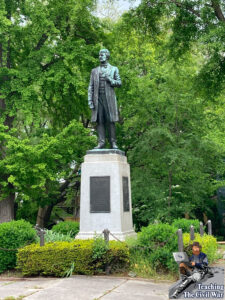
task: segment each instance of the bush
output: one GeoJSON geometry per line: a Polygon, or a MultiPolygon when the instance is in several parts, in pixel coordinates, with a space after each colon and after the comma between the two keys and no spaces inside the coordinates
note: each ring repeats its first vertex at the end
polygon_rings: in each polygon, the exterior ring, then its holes
{"type": "Polygon", "coordinates": [[[195,219],[191,219],[179,218],[181,219],[177,219],[173,221],[172,226],[173,226],[178,229],[182,229],[183,232],[190,232],[190,226],[192,225],[194,226],[194,230],[195,232],[199,232],[200,230],[200,224],[199,220],[195,219]]]}
{"type": "MultiPolygon", "coordinates": [[[[18,220],[20,221],[13,221],[5,223],[0,224],[0,246],[1,248],[12,249],[16,249],[24,246],[30,243],[36,239],[36,231],[33,229],[31,224],[23,220],[18,220]]],[[[4,271],[5,270],[14,268],[16,265],[16,255],[17,251],[10,251],[0,250],[0,273],[4,271]]]]}
{"type": "MultiPolygon", "coordinates": [[[[137,242],[136,246],[133,249],[135,251],[135,255],[137,255],[137,251],[139,248],[142,253],[138,254],[144,256],[142,255],[148,256],[150,262],[153,268],[159,270],[167,270],[174,271],[177,269],[177,265],[174,261],[172,253],[177,251],[177,238],[176,229],[172,226],[168,224],[154,224],[147,227],[142,227],[141,231],[138,235],[137,242]]],[[[130,250],[132,252],[132,247],[130,250]]]]}
{"type": "Polygon", "coordinates": [[[109,266],[112,272],[118,272],[125,271],[129,268],[130,260],[129,255],[130,257],[129,250],[129,249],[126,243],[119,242],[115,241],[110,241],[109,244],[109,248],[106,254],[105,255],[105,260],[102,261],[102,263],[105,263],[106,262],[109,266]]]}
{"type": "Polygon", "coordinates": [[[194,241],[192,241],[190,240],[190,236],[188,233],[184,233],[183,235],[184,251],[187,252],[188,256],[192,255],[192,249],[190,245],[195,241],[198,241],[202,247],[202,249],[201,251],[203,252],[207,255],[209,263],[213,262],[215,260],[217,251],[217,242],[216,238],[210,235],[204,234],[203,237],[199,236],[201,235],[197,233],[196,232],[194,241]]]}
{"type": "Polygon", "coordinates": [[[128,268],[129,262],[129,253],[128,248],[125,243],[122,243],[113,241],[109,243],[109,248],[106,253],[102,253],[98,256],[94,250],[94,240],[75,240],[72,242],[61,242],[49,243],[42,247],[36,244],[27,246],[19,250],[17,256],[17,268],[21,270],[24,275],[28,276],[33,275],[45,275],[61,277],[65,276],[70,273],[71,267],[73,270],[73,274],[84,274],[88,275],[95,274],[104,269],[106,262],[110,266],[112,270],[128,268]]]}
{"type": "MultiPolygon", "coordinates": [[[[55,232],[51,230],[45,230],[45,233],[44,237],[45,243],[60,241],[67,241],[69,242],[74,240],[75,239],[71,237],[70,234],[63,234],[56,232],[55,232]]],[[[40,237],[37,237],[36,242],[39,243],[40,243],[40,237]]]]}
{"type": "Polygon", "coordinates": [[[79,231],[79,222],[69,221],[63,221],[65,222],[61,222],[56,225],[55,224],[52,228],[52,231],[55,232],[60,233],[65,235],[69,234],[73,239],[76,236],[79,231]]]}

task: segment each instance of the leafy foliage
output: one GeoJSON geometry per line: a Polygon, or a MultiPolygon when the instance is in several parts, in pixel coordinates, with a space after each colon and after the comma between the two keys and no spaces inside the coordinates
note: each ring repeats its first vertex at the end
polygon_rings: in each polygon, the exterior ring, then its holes
{"type": "MultiPolygon", "coordinates": [[[[47,243],[59,241],[65,241],[70,242],[74,240],[69,233],[65,234],[63,234],[59,232],[55,232],[52,230],[45,230],[45,234],[44,237],[45,243],[47,243]]],[[[41,238],[37,237],[36,241],[39,245],[40,243],[40,239],[41,238]]]]}
{"type": "MultiPolygon", "coordinates": [[[[134,253],[139,249],[140,252],[143,251],[141,248],[145,249],[145,252],[153,269],[157,269],[157,271],[167,270],[174,271],[176,270],[176,264],[174,261],[172,254],[177,248],[177,240],[176,229],[172,226],[168,224],[154,224],[147,227],[142,227],[141,231],[138,235],[136,246],[134,248],[134,253]]],[[[132,252],[132,247],[131,250],[132,252]]]]}
{"type": "Polygon", "coordinates": [[[84,154],[86,149],[92,144],[93,139],[89,135],[89,131],[82,126],[81,124],[74,120],[62,132],[55,136],[50,136],[46,134],[43,134],[41,139],[35,145],[28,139],[22,140],[6,132],[6,128],[2,126],[1,135],[4,139],[5,146],[7,147],[5,159],[0,161],[2,196],[6,196],[9,190],[8,183],[13,184],[14,189],[25,202],[31,199],[36,201],[41,205],[51,203],[56,198],[58,193],[57,189],[60,179],[69,176],[72,170],[71,170],[70,164],[76,156],[77,158],[77,163],[81,162],[81,159],[84,154]],[[7,174],[11,175],[7,178],[7,174]]]}
{"type": "MultiPolygon", "coordinates": [[[[217,141],[209,136],[209,123],[207,119],[209,105],[207,100],[195,90],[196,73],[199,72],[201,57],[199,53],[187,53],[175,62],[168,60],[169,51],[165,46],[169,35],[164,32],[158,35],[158,39],[154,41],[138,28],[134,28],[131,20],[126,15],[114,29],[111,42],[114,46],[112,55],[120,68],[121,78],[123,78],[123,89],[117,93],[120,106],[120,124],[118,128],[120,146],[125,149],[131,166],[132,192],[134,219],[137,229],[157,220],[171,223],[173,219],[186,215],[192,218],[202,218],[204,212],[211,219],[215,217],[216,203],[211,199],[217,188],[217,174],[223,166],[222,161],[224,150],[218,147],[217,141]]],[[[222,133],[218,127],[218,131],[222,133]]]]}
{"type": "Polygon", "coordinates": [[[119,67],[123,86],[117,93],[120,115],[120,121],[117,127],[118,145],[125,150],[131,167],[132,193],[134,220],[137,230],[156,220],[172,223],[174,219],[186,216],[202,220],[204,214],[220,227],[217,215],[216,192],[219,187],[224,185],[224,136],[225,128],[224,85],[225,79],[224,40],[225,34],[224,3],[220,0],[176,1],[142,0],[140,6],[131,10],[116,22],[102,21],[94,16],[96,0],[70,0],[32,1],[0,0],[0,36],[0,83],[1,87],[0,110],[0,199],[4,199],[9,195],[17,193],[17,218],[28,218],[34,223],[38,207],[53,206],[57,203],[79,196],[79,167],[86,150],[94,146],[96,139],[93,135],[94,128],[90,124],[90,114],[87,103],[87,88],[91,69],[97,65],[97,54],[101,46],[109,48],[111,52],[111,63],[119,67]]]}
{"type": "Polygon", "coordinates": [[[57,224],[52,227],[52,231],[58,233],[66,235],[70,235],[73,239],[79,231],[79,223],[77,222],[69,221],[65,221],[57,224]]]}
{"type": "Polygon", "coordinates": [[[130,12],[128,16],[133,22],[137,26],[148,35],[152,36],[156,39],[163,32],[169,32],[169,37],[165,46],[169,49],[169,57],[178,61],[181,56],[189,51],[196,51],[196,44],[204,55],[204,59],[200,70],[196,77],[198,89],[206,89],[207,96],[215,95],[221,92],[224,88],[225,79],[224,75],[225,62],[224,58],[225,28],[224,1],[220,0],[199,0],[195,1],[183,0],[174,1],[174,0],[167,1],[155,0],[142,0],[140,5],[137,9],[130,12]]]}
{"type": "Polygon", "coordinates": [[[66,199],[65,194],[71,190],[70,183],[75,181],[79,182],[79,177],[76,173],[85,151],[93,146],[95,138],[91,137],[90,130],[86,130],[89,123],[89,113],[86,98],[90,70],[96,62],[94,57],[100,47],[99,42],[104,36],[99,20],[91,13],[95,6],[95,1],[90,0],[80,1],[71,0],[67,1],[11,1],[0,0],[0,31],[5,33],[0,36],[0,80],[1,88],[0,111],[0,155],[1,159],[0,166],[0,199],[4,199],[10,194],[19,193],[17,198],[19,210],[18,217],[29,217],[24,208],[36,212],[39,206],[53,205],[66,199]],[[68,181],[66,193],[62,194],[61,181],[68,181]],[[31,201],[36,202],[36,206],[31,205],[31,201]],[[76,163],[75,170],[70,169],[76,163]]]}
{"type": "Polygon", "coordinates": [[[215,260],[216,256],[217,248],[217,242],[216,238],[210,235],[204,234],[202,238],[200,235],[201,234],[195,234],[195,240],[193,241],[190,240],[190,235],[187,233],[186,232],[183,236],[184,250],[190,255],[192,255],[191,247],[190,245],[195,241],[199,242],[202,247],[201,251],[203,252],[207,255],[209,263],[211,263],[215,260]]]}
{"type": "Polygon", "coordinates": [[[199,220],[186,219],[182,218],[184,219],[176,219],[172,222],[172,226],[173,226],[178,229],[182,229],[183,233],[185,232],[189,233],[190,231],[190,226],[193,225],[194,227],[195,232],[199,232],[200,228],[200,224],[199,220]]]}
{"type": "Polygon", "coordinates": [[[27,246],[19,250],[17,257],[17,268],[21,270],[23,274],[27,276],[34,275],[48,275],[60,277],[66,276],[73,267],[73,274],[93,274],[103,270],[106,262],[110,265],[112,270],[116,270],[129,267],[129,253],[128,248],[125,243],[115,242],[110,242],[109,250],[107,252],[103,257],[93,258],[94,253],[93,250],[94,240],[76,240],[72,242],[61,242],[49,243],[42,247],[36,244],[27,246]]]}
{"type": "Polygon", "coordinates": [[[93,254],[92,256],[94,260],[96,260],[100,259],[107,253],[108,247],[108,246],[105,241],[101,236],[99,237],[100,236],[95,236],[93,246],[93,254]]]}
{"type": "MultiPolygon", "coordinates": [[[[15,250],[24,246],[34,241],[36,237],[36,231],[32,228],[31,224],[23,220],[18,220],[20,221],[13,221],[1,224],[0,225],[0,248],[8,249],[12,250],[15,249],[15,250]]],[[[10,251],[2,250],[0,249],[0,273],[8,269],[13,269],[16,265],[16,255],[17,251],[10,251]]]]}

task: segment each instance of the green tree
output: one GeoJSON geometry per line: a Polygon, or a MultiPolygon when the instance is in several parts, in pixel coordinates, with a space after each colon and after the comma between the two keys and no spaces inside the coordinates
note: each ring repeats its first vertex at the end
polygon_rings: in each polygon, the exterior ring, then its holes
{"type": "MultiPolygon", "coordinates": [[[[195,88],[196,73],[200,70],[199,60],[203,59],[199,52],[187,52],[178,61],[168,60],[169,50],[165,45],[169,39],[167,33],[163,32],[158,36],[156,41],[137,28],[134,29],[131,25],[133,21],[126,14],[123,19],[114,30],[111,43],[115,46],[112,55],[120,67],[120,71],[123,82],[123,89],[118,92],[121,114],[121,123],[118,127],[120,134],[120,145],[125,148],[131,165],[132,185],[132,197],[134,209],[134,219],[137,226],[145,225],[155,220],[170,221],[180,216],[203,217],[203,213],[212,218],[216,209],[215,202],[212,198],[216,189],[216,181],[217,173],[220,168],[224,151],[218,147],[214,140],[210,137],[213,133],[209,128],[209,121],[206,117],[209,107],[209,102],[195,88]]],[[[220,134],[225,136],[221,130],[220,134]]]]}
{"type": "Polygon", "coordinates": [[[28,199],[37,201],[42,207],[51,202],[56,193],[64,192],[71,180],[69,173],[69,165],[74,161],[79,164],[85,151],[90,145],[92,139],[83,128],[89,126],[89,112],[87,106],[87,88],[90,70],[95,64],[94,56],[99,51],[99,43],[104,36],[100,23],[91,13],[95,6],[95,1],[89,0],[77,1],[73,0],[65,1],[59,0],[32,1],[0,0],[0,74],[1,144],[0,153],[1,159],[0,198],[0,222],[13,218],[13,209],[15,193],[19,193],[18,199],[28,199]],[[66,182],[60,185],[59,178],[63,178],[66,182]],[[70,178],[67,182],[67,174],[70,178]]]}
{"type": "Polygon", "coordinates": [[[163,31],[167,31],[170,36],[167,45],[170,50],[169,54],[170,58],[177,60],[185,53],[191,49],[195,49],[197,43],[200,48],[203,55],[204,55],[201,68],[200,68],[196,79],[198,82],[197,87],[203,91],[208,98],[218,94],[225,88],[225,58],[224,54],[225,44],[225,3],[221,0],[198,0],[194,1],[188,0],[170,0],[166,1],[160,0],[142,0],[138,8],[131,11],[130,18],[133,18],[133,22],[142,32],[155,38],[163,31]]]}

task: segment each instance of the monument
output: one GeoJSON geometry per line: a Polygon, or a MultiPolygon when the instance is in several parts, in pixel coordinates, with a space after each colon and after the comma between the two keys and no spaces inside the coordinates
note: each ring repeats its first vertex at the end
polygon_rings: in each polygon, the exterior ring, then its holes
{"type": "Polygon", "coordinates": [[[130,173],[130,167],[124,152],[118,149],[116,141],[116,133],[115,122],[119,121],[117,103],[114,87],[121,87],[121,81],[118,68],[109,64],[108,61],[111,53],[106,49],[102,49],[99,53],[100,66],[92,70],[88,92],[88,104],[92,111],[92,116],[91,121],[97,123],[98,145],[92,150],[88,150],[84,158],[84,162],[81,167],[81,186],[80,209],[80,231],[75,239],[85,239],[92,238],[97,234],[101,234],[105,228],[111,232],[110,239],[117,239],[124,240],[129,236],[137,236],[133,229],[131,196],[130,173]],[[111,149],[105,149],[107,132],[111,149]]]}

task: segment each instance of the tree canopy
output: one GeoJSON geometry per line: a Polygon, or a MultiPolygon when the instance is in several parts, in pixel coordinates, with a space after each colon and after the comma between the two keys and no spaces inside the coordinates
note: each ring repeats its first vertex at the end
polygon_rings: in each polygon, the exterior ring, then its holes
{"type": "Polygon", "coordinates": [[[90,0],[69,1],[49,0],[32,1],[0,0],[0,155],[0,197],[5,200],[10,194],[17,195],[17,216],[31,217],[24,212],[30,209],[36,212],[38,208],[52,209],[55,204],[66,199],[74,199],[74,189],[79,193],[79,168],[87,149],[92,148],[96,141],[93,124],[89,122],[90,114],[87,103],[87,90],[91,69],[98,64],[98,52],[103,46],[111,51],[111,63],[119,67],[123,86],[116,92],[120,111],[120,120],[117,126],[118,145],[125,150],[131,167],[132,183],[132,196],[134,220],[138,228],[156,220],[171,222],[174,218],[183,217],[210,218],[218,221],[215,217],[217,209],[216,194],[218,187],[224,185],[224,126],[225,122],[224,105],[225,56],[224,51],[225,34],[224,3],[218,0],[201,0],[197,1],[179,0],[161,1],[142,0],[138,7],[131,9],[116,21],[109,18],[101,19],[95,15],[96,3],[90,0]]]}

